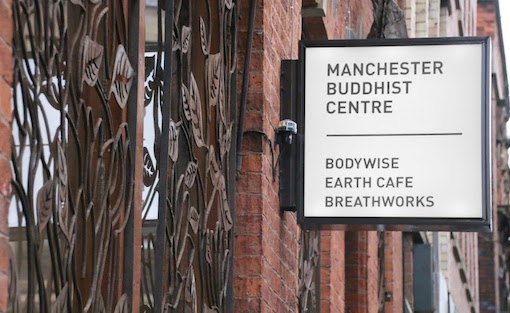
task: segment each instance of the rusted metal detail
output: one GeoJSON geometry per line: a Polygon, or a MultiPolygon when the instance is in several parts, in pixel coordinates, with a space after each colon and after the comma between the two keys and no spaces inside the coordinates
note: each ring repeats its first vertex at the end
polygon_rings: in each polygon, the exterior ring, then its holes
{"type": "Polygon", "coordinates": [[[231,151],[233,120],[235,116],[235,101],[233,89],[235,85],[237,3],[230,1],[185,1],[161,2],[154,14],[158,24],[154,41],[146,55],[144,169],[144,199],[143,216],[145,230],[142,257],[143,276],[142,291],[142,312],[229,312],[229,287],[232,283],[233,216],[231,191],[235,173],[230,168],[234,155],[231,151]],[[174,14],[168,18],[170,3],[174,14]]]}
{"type": "Polygon", "coordinates": [[[303,313],[308,312],[320,312],[320,231],[316,230],[302,230],[301,235],[301,240],[299,260],[299,312],[303,313]]]}
{"type": "Polygon", "coordinates": [[[130,149],[126,102],[133,73],[125,52],[127,36],[124,1],[70,0],[39,1],[27,0],[14,0],[13,5],[13,17],[15,29],[13,46],[15,61],[13,87],[13,147],[12,158],[14,197],[10,211],[17,214],[17,221],[11,221],[11,225],[24,229],[24,236],[12,241],[15,264],[11,277],[16,277],[18,281],[12,281],[10,312],[131,312],[125,290],[123,249],[134,241],[124,239],[126,226],[133,209],[133,163],[130,149]],[[109,99],[107,90],[115,88],[115,97],[109,99]]]}

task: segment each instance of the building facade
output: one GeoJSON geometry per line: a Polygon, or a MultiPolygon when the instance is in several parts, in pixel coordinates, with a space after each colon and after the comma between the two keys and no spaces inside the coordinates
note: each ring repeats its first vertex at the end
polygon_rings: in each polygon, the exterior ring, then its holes
{"type": "Polygon", "coordinates": [[[98,1],[94,0],[66,1],[0,0],[0,271],[0,312],[229,312],[464,313],[507,312],[510,292],[509,259],[510,214],[507,121],[510,106],[498,0],[278,0],[98,1]],[[282,73],[283,60],[297,59],[299,40],[442,37],[490,36],[492,40],[492,172],[494,231],[490,233],[301,230],[294,212],[282,210],[280,195],[279,146],[275,144],[275,131],[281,118],[283,94],[288,93],[282,73]]]}

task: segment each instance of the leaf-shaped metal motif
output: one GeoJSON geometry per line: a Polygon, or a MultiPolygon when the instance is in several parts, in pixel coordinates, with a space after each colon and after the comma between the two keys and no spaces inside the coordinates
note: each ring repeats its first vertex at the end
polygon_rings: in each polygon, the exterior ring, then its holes
{"type": "Polygon", "coordinates": [[[189,104],[191,116],[193,127],[193,131],[195,142],[198,147],[204,147],[205,145],[203,139],[203,131],[202,106],[199,92],[198,88],[193,72],[191,72],[190,79],[189,96],[190,96],[189,100],[189,104]]]}
{"type": "Polygon", "coordinates": [[[187,26],[183,26],[182,28],[181,37],[181,45],[182,53],[187,53],[188,50],[191,43],[191,27],[187,26]]]}
{"type": "Polygon", "coordinates": [[[66,154],[64,149],[62,145],[57,138],[58,134],[57,132],[55,135],[54,141],[56,148],[57,165],[58,165],[57,171],[57,175],[59,183],[65,187],[67,186],[68,173],[67,169],[66,154]]]}
{"type": "Polygon", "coordinates": [[[72,232],[69,226],[67,211],[65,206],[61,206],[58,212],[58,225],[59,229],[69,243],[71,240],[71,234],[72,232]]]}
{"type": "MultiPolygon", "coordinates": [[[[220,100],[221,89],[223,86],[223,77],[222,68],[223,70],[222,61],[222,56],[220,53],[209,55],[207,62],[207,86],[208,90],[209,102],[211,106],[216,106],[220,100]]],[[[221,119],[224,120],[224,117],[221,119]]]]}
{"type": "Polygon", "coordinates": [[[206,234],[206,241],[205,243],[206,253],[205,255],[207,263],[210,265],[212,264],[212,243],[213,231],[208,230],[206,234]]]}
{"type": "Polygon", "coordinates": [[[188,312],[195,313],[197,312],[197,300],[196,281],[193,266],[191,266],[189,270],[189,273],[186,281],[185,298],[186,302],[188,302],[191,306],[191,310],[188,312]]]}
{"type": "Polygon", "coordinates": [[[126,313],[130,312],[129,307],[129,299],[127,295],[128,294],[123,294],[117,303],[116,307],[115,308],[114,313],[126,313]]]}
{"type": "Polygon", "coordinates": [[[143,149],[143,161],[144,165],[143,176],[143,181],[145,186],[151,186],[154,182],[157,175],[156,174],[156,170],[152,159],[146,146],[143,149]]]}
{"type": "Polygon", "coordinates": [[[194,206],[191,206],[190,211],[190,215],[189,222],[191,227],[194,234],[196,234],[198,233],[199,223],[200,216],[197,210],[194,206]]]}
{"type": "Polygon", "coordinates": [[[94,86],[97,81],[103,55],[104,47],[91,39],[87,35],[84,40],[83,57],[83,80],[90,86],[94,86]]]}
{"type": "Polygon", "coordinates": [[[39,233],[42,234],[44,230],[52,215],[53,207],[52,209],[54,197],[53,186],[53,180],[48,180],[42,187],[39,191],[37,197],[37,205],[38,221],[39,233]]]}
{"type": "Polygon", "coordinates": [[[172,119],[170,119],[169,128],[169,141],[168,154],[170,158],[174,163],[177,161],[179,148],[179,129],[175,123],[172,119]]]}
{"type": "Polygon", "coordinates": [[[185,183],[188,188],[192,188],[192,187],[194,183],[197,172],[198,165],[194,162],[189,162],[187,168],[186,167],[185,179],[185,183]]]}
{"type": "Polygon", "coordinates": [[[201,123],[202,117],[202,109],[200,95],[196,80],[193,73],[191,73],[190,78],[189,87],[190,103],[190,108],[192,120],[195,123],[201,123]]]}
{"type": "Polygon", "coordinates": [[[176,27],[173,27],[172,34],[172,51],[176,51],[180,48],[180,44],[179,39],[177,35],[176,27]]]}
{"type": "Polygon", "coordinates": [[[60,291],[55,302],[52,306],[51,313],[64,313],[69,312],[68,303],[68,283],[66,282],[62,289],[60,291]]]}
{"type": "Polygon", "coordinates": [[[127,53],[122,45],[118,45],[116,53],[111,86],[109,94],[113,93],[118,104],[121,108],[125,108],[133,80],[134,74],[134,70],[129,60],[127,53]]]}
{"type": "MultiPolygon", "coordinates": [[[[232,229],[233,225],[233,221],[231,211],[228,202],[226,187],[224,183],[220,191],[221,199],[222,203],[221,210],[223,222],[223,226],[225,230],[225,231],[229,231],[232,229]]],[[[224,182],[224,178],[222,176],[223,180],[224,182]]]]}
{"type": "Polygon", "coordinates": [[[209,53],[208,37],[206,28],[205,23],[202,17],[200,17],[200,37],[201,47],[203,54],[207,56],[209,53]]]}
{"type": "Polygon", "coordinates": [[[219,143],[220,147],[220,155],[222,161],[223,157],[227,154],[226,153],[230,151],[231,142],[232,136],[232,124],[225,130],[227,131],[223,131],[224,127],[220,127],[219,143]]]}
{"type": "Polygon", "coordinates": [[[220,185],[220,181],[221,175],[218,164],[216,160],[216,156],[214,146],[210,145],[209,152],[207,157],[208,161],[208,165],[207,169],[211,180],[211,184],[216,188],[220,185]]]}
{"type": "Polygon", "coordinates": [[[188,121],[191,121],[192,117],[191,116],[190,100],[190,96],[188,88],[187,88],[183,83],[181,87],[182,93],[182,97],[183,109],[185,117],[188,121]]]}

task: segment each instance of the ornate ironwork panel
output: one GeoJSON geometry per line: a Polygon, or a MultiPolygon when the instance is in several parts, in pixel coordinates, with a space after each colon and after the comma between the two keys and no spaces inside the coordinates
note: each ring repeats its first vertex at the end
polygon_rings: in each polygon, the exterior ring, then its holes
{"type": "Polygon", "coordinates": [[[128,112],[137,109],[130,99],[132,86],[137,77],[132,62],[133,56],[128,55],[128,12],[127,1],[119,0],[103,1],[95,0],[13,0],[13,21],[15,29],[13,42],[14,52],[12,160],[14,196],[9,215],[11,229],[12,255],[9,312],[130,312],[130,298],[133,284],[130,271],[133,266],[133,237],[125,230],[133,215],[133,155],[129,137],[133,127],[126,122],[128,112]]]}
{"type": "Polygon", "coordinates": [[[234,138],[237,3],[231,0],[147,1],[146,15],[148,44],[145,55],[146,73],[137,73],[137,53],[129,50],[138,35],[130,33],[130,23],[137,23],[134,6],[139,1],[117,0],[13,0],[15,61],[13,89],[13,149],[12,158],[14,197],[10,211],[11,239],[13,251],[13,264],[9,312],[231,312],[233,221],[234,138]],[[145,79],[145,104],[137,104],[133,95],[138,79],[145,79]],[[143,160],[136,157],[133,137],[143,136],[143,160]],[[141,260],[137,260],[135,233],[143,226],[141,260]],[[134,110],[145,105],[144,121],[132,118],[134,110]],[[135,204],[137,183],[143,183],[142,204],[135,204]],[[133,270],[142,272],[141,282],[134,281],[133,270]],[[131,308],[133,297],[140,297],[140,307],[131,308]],[[136,168],[143,168],[143,177],[137,182],[136,168]],[[138,282],[141,286],[140,295],[133,293],[138,282]],[[143,135],[136,131],[143,122],[143,135]],[[143,225],[136,225],[136,214],[143,225]]]}
{"type": "Polygon", "coordinates": [[[146,55],[144,142],[144,203],[143,207],[144,239],[142,258],[143,269],[142,298],[142,312],[230,312],[231,301],[227,301],[231,286],[233,234],[232,191],[234,172],[232,147],[233,123],[235,111],[236,27],[236,1],[224,0],[154,1],[154,6],[147,9],[147,19],[155,22],[147,33],[148,47],[146,55]]]}
{"type": "Polygon", "coordinates": [[[320,312],[320,231],[316,230],[301,230],[301,240],[299,260],[299,312],[320,312]]]}

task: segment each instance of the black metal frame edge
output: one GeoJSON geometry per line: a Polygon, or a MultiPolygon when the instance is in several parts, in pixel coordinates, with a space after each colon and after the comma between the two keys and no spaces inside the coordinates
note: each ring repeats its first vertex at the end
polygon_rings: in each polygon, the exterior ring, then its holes
{"type": "Polygon", "coordinates": [[[491,97],[491,42],[490,37],[456,37],[448,38],[382,39],[350,40],[303,40],[299,42],[298,67],[297,109],[299,120],[298,160],[301,167],[298,173],[298,187],[297,208],[298,222],[305,229],[373,230],[380,229],[403,231],[476,231],[485,232],[492,231],[491,161],[490,127],[491,97]],[[481,66],[482,76],[482,109],[482,130],[482,160],[481,164],[482,188],[482,218],[438,218],[398,217],[304,217],[304,167],[305,161],[304,152],[305,144],[304,140],[305,128],[304,118],[305,114],[305,84],[304,80],[306,47],[364,47],[387,46],[452,45],[461,45],[464,44],[481,44],[482,54],[481,66]]]}

